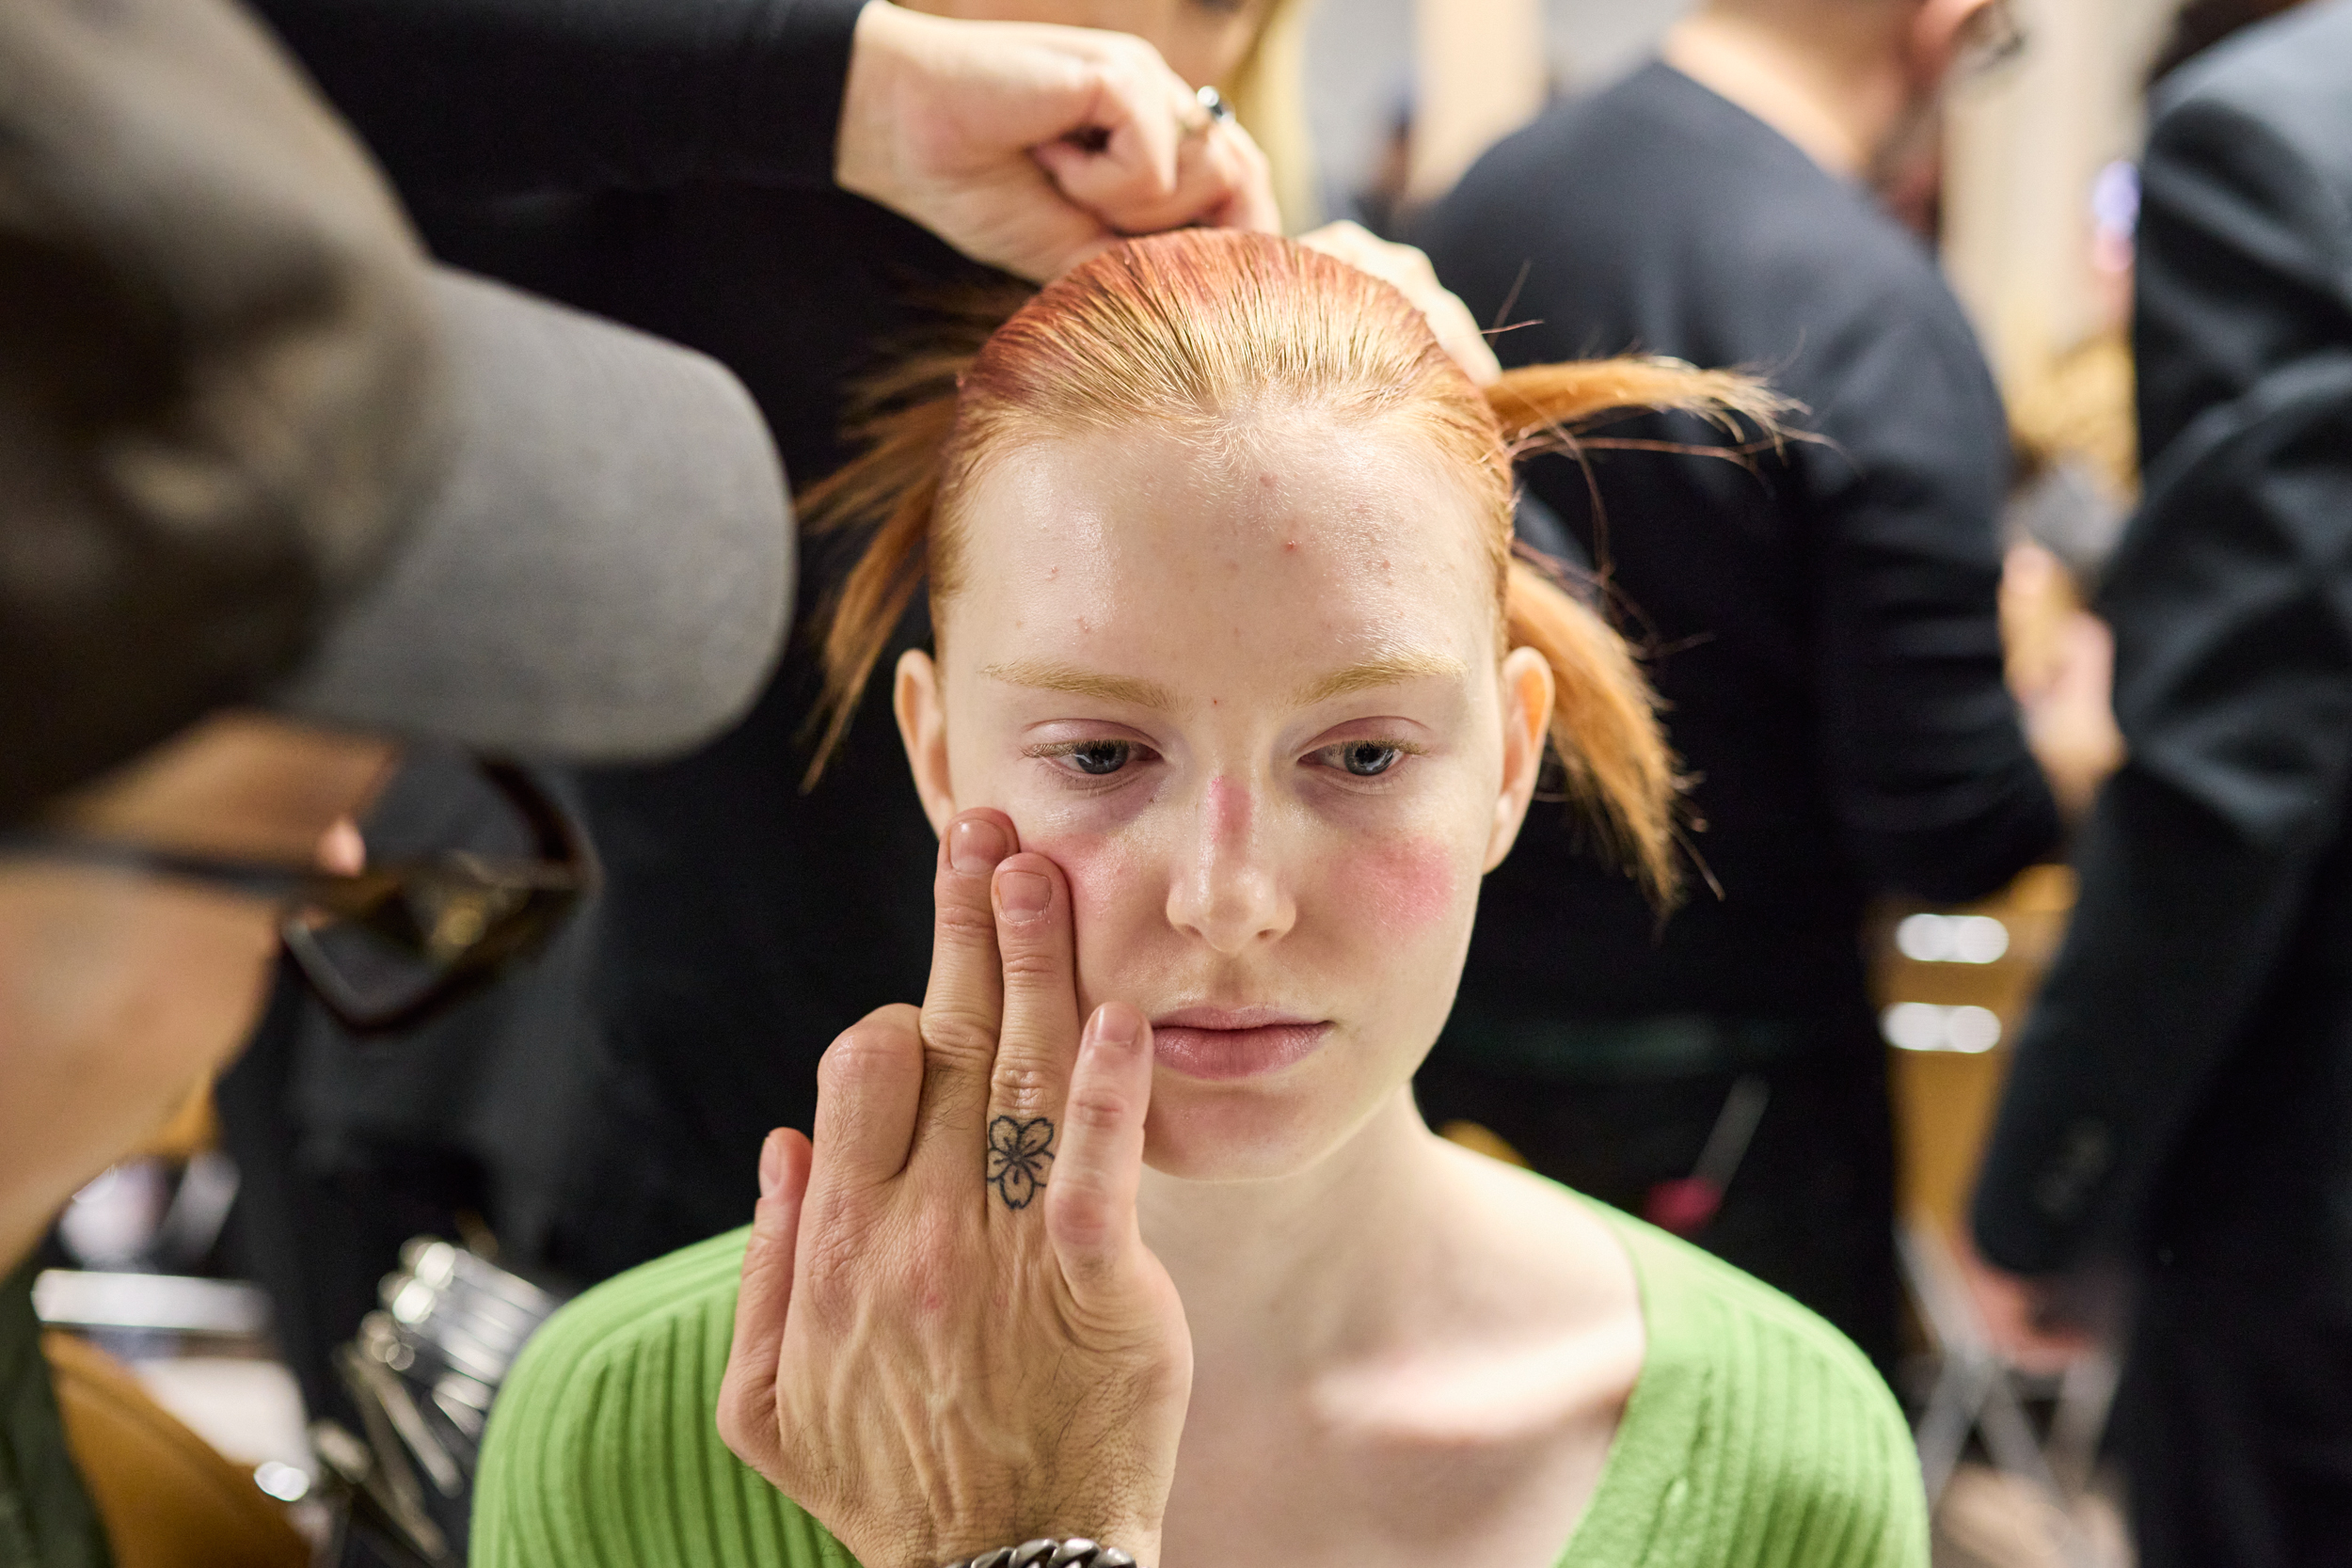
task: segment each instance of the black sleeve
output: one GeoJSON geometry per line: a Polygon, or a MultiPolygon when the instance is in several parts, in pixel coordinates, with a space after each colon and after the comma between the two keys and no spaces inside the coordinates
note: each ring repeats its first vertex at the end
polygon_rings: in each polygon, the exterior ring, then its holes
{"type": "Polygon", "coordinates": [[[1814,383],[1836,388],[1836,401],[1816,410],[1827,444],[1802,452],[1814,501],[1814,680],[1824,774],[1848,846],[1873,882],[1936,901],[1961,901],[1993,892],[2058,842],[2058,819],[2045,781],[2026,742],[2005,678],[1997,604],[2001,559],[1995,526],[2008,471],[2007,432],[1996,394],[1957,310],[1943,300],[1913,305],[1888,300],[1826,348],[1832,365],[1814,383]]]}
{"type": "Polygon", "coordinates": [[[2347,274],[2348,197],[2260,119],[2223,100],[2191,99],[2158,117],[2145,158],[2136,267],[2135,354],[2143,452],[2152,458],[2167,450],[2199,413],[2244,394],[2265,376],[2301,358],[2344,346],[2346,313],[2352,307],[2352,274],[2347,274]]]}
{"type": "Polygon", "coordinates": [[[834,142],[855,21],[866,0],[258,0],[258,7],[381,161],[404,194],[489,195],[668,187],[703,178],[809,188],[832,183],[834,142]]]}
{"type": "Polygon", "coordinates": [[[2290,149],[2236,116],[2196,104],[2158,124],[2146,177],[2153,221],[2142,232],[2138,338],[2161,356],[2142,368],[2142,439],[2175,434],[2151,452],[2144,502],[2112,566],[2103,605],[2118,637],[2117,712],[2131,759],[2104,794],[2081,849],[2082,892],[2068,938],[2022,1040],[1975,1201],[1974,1229],[1988,1259],[2025,1273],[2065,1269],[2105,1238],[2135,1229],[2188,1120],[2256,1018],[2322,860],[2342,833],[2352,776],[2352,341],[2311,333],[2311,262],[2327,235],[2345,243],[2342,221],[2308,227],[2310,169],[2290,149]],[[2208,133],[2233,124],[2234,152],[2208,133]]]}

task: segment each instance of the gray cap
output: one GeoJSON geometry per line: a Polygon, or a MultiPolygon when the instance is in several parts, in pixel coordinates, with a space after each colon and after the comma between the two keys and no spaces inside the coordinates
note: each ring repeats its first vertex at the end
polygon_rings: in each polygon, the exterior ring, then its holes
{"type": "Polygon", "coordinates": [[[783,476],[758,411],[737,379],[709,358],[475,277],[438,268],[431,289],[447,328],[451,447],[447,467],[370,582],[329,615],[321,640],[272,701],[288,713],[335,723],[437,737],[507,754],[608,763],[677,753],[733,723],[756,698],[781,645],[791,600],[793,542],[783,476]]]}
{"type": "Polygon", "coordinates": [[[792,536],[783,480],[765,425],[739,383],[703,356],[428,263],[368,157],[254,22],[228,0],[8,0],[0,6],[0,822],[228,705],[265,701],[310,719],[533,757],[615,761],[679,752],[724,728],[750,705],[773,665],[791,601],[792,536]]]}

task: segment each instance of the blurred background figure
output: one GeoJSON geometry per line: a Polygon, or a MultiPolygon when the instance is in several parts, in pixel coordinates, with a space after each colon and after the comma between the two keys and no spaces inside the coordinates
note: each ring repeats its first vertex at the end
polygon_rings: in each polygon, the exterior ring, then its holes
{"type": "MultiPolygon", "coordinates": [[[[241,1291],[208,1281],[151,1282],[133,1270],[204,1251],[235,1175],[195,1160],[170,1197],[155,1166],[116,1166],[176,1118],[246,1037],[282,939],[306,982],[358,1025],[413,1018],[479,984],[557,926],[596,879],[586,843],[515,768],[487,768],[530,833],[501,856],[463,856],[447,843],[375,860],[350,829],[405,739],[599,762],[675,753],[739,717],[775,661],[790,594],[791,523],[772,444],[742,387],[705,357],[428,262],[367,159],[245,12],[214,0],[127,0],[102,8],[28,0],[0,11],[0,1561],[51,1568],[307,1560],[309,1548],[263,1492],[272,1466],[240,1472],[87,1343],[40,1331],[82,1297],[114,1295],[113,1325],[255,1330],[213,1312],[143,1318],[121,1302],[239,1303],[241,1291]],[[35,1274],[59,1212],[60,1242],[107,1272],[35,1274]]],[[[291,1497],[305,1455],[298,1410],[277,1491],[291,1497]]]]}
{"type": "MultiPolygon", "coordinates": [[[[1426,218],[1425,241],[1441,276],[1488,325],[1505,364],[1625,349],[1760,369],[1808,407],[1821,442],[1755,453],[1751,468],[1656,450],[1540,462],[1525,475],[1651,648],[1670,736],[1694,780],[1691,846],[1708,879],[1662,925],[1629,882],[1592,863],[1564,819],[1533,816],[1519,853],[1493,876],[1454,1017],[1417,1085],[1431,1120],[1479,1123],[1545,1173],[1684,1232],[1823,1313],[1893,1371],[1901,1299],[1893,1245],[1895,1172],[1884,1050],[1866,983],[1861,932],[1867,901],[1889,891],[1948,903],[1990,894],[2056,846],[2059,819],[2005,685],[1997,595],[2010,438],[2000,399],[1970,325],[1928,251],[1872,189],[1907,182],[1938,124],[1945,84],[2014,53],[2019,24],[2004,0],[1713,0],[1673,27],[1659,58],[1595,95],[1560,105],[1490,151],[1426,218]]],[[[1608,434],[1667,448],[1693,433],[1659,423],[1608,434]]]]}
{"type": "MultiPolygon", "coordinates": [[[[2180,67],[2159,86],[2145,166],[2134,340],[2146,491],[2099,600],[2117,637],[2116,706],[2130,759],[2104,791],[2075,852],[2082,891],[2074,924],[2024,1037],[1976,1198],[1975,1231],[1986,1259],[2042,1281],[2117,1260],[2137,1283],[2127,1360],[2114,1420],[2142,1563],[2224,1568],[2352,1563],[2352,4],[2331,0],[2263,24],[2180,67]]],[[[2199,4],[2184,14],[2183,56],[2209,43],[2222,8],[2199,4]]]]}

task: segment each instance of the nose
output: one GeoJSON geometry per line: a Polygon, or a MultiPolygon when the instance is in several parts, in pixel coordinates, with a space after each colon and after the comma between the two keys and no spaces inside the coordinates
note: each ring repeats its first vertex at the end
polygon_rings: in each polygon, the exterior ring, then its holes
{"type": "Polygon", "coordinates": [[[1295,919],[1295,903],[1276,864],[1262,805],[1243,782],[1220,776],[1211,778],[1192,816],[1187,841],[1173,869],[1167,913],[1171,926],[1199,937],[1220,956],[1237,956],[1256,942],[1277,939],[1288,931],[1295,919]]]}

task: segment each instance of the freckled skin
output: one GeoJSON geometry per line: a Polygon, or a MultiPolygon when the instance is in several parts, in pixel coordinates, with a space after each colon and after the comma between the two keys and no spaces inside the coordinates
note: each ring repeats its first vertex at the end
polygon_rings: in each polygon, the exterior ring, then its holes
{"type": "Polygon", "coordinates": [[[931,690],[945,731],[945,777],[921,784],[935,821],[974,805],[1006,810],[1030,847],[1060,863],[1073,885],[1082,1009],[1122,998],[1154,1018],[1185,1006],[1264,1006],[1332,1025],[1320,1049],[1273,1073],[1228,1082],[1189,1077],[1163,1064],[1155,1078],[1146,1158],[1171,1174],[1231,1180],[1298,1170],[1337,1147],[1402,1092],[1451,1010],[1484,873],[1509,847],[1534,772],[1506,764],[1505,688],[1490,569],[1470,503],[1406,436],[1291,418],[1250,431],[1248,465],[1165,431],[1123,431],[1017,448],[994,457],[963,498],[961,590],[943,610],[943,657],[931,690]],[[1168,690],[1168,709],[1013,683],[988,671],[1070,665],[1168,690]],[[1308,702],[1313,685],[1340,669],[1409,656],[1439,670],[1308,702]],[[1125,748],[1108,776],[1080,772],[1071,747],[1125,748]],[[1358,777],[1342,761],[1351,745],[1386,761],[1376,776],[1358,777]]]}

